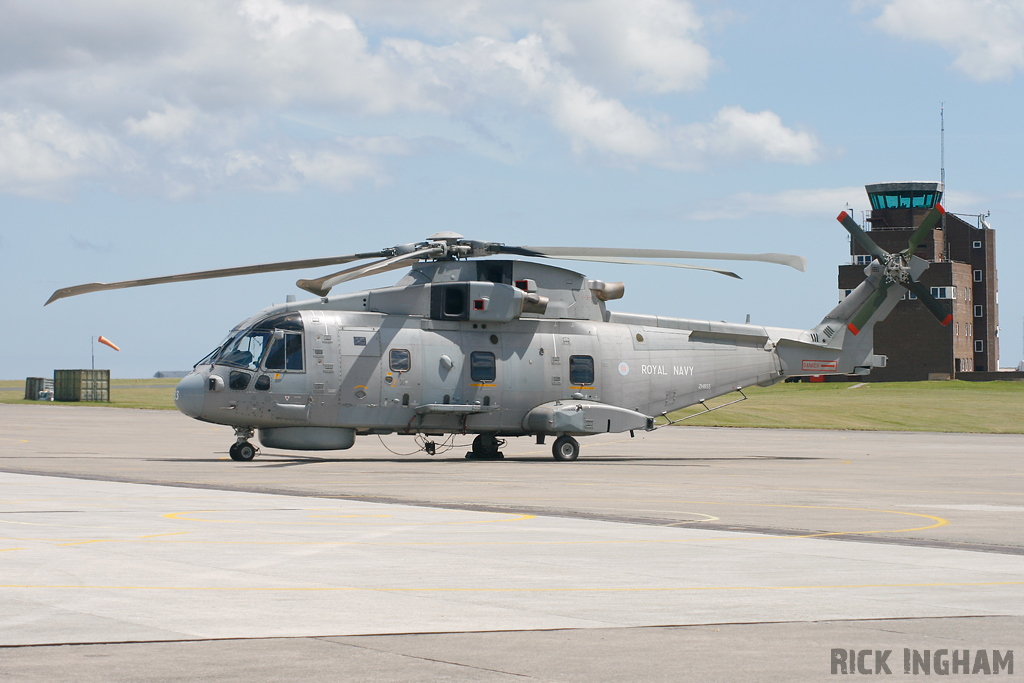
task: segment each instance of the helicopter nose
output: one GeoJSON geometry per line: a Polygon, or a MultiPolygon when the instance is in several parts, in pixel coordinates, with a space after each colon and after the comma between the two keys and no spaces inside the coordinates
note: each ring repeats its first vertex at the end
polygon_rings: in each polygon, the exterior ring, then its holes
{"type": "Polygon", "coordinates": [[[200,374],[193,372],[182,379],[177,386],[174,397],[175,404],[180,412],[190,417],[197,418],[202,415],[205,401],[205,378],[200,374]]]}

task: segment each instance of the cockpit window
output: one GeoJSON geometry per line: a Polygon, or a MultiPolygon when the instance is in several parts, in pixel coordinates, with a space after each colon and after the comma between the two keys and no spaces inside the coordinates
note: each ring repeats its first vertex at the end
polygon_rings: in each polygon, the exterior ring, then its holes
{"type": "Polygon", "coordinates": [[[258,369],[264,353],[268,351],[266,365],[267,369],[288,370],[303,370],[301,325],[301,316],[297,311],[268,317],[250,326],[241,325],[235,328],[223,344],[198,364],[215,363],[235,366],[253,370],[258,369]],[[284,337],[275,340],[274,330],[283,330],[284,337]],[[278,344],[281,348],[277,352],[278,344]]]}
{"type": "Polygon", "coordinates": [[[276,329],[300,331],[304,328],[302,326],[301,315],[297,312],[293,312],[270,317],[257,322],[252,328],[255,331],[272,331],[276,329]]]}
{"type": "Polygon", "coordinates": [[[254,332],[244,333],[239,335],[225,346],[223,351],[216,360],[218,363],[246,368],[252,370],[257,369],[261,358],[266,347],[267,341],[272,334],[271,332],[254,332]]]}
{"type": "Polygon", "coordinates": [[[274,370],[303,371],[302,335],[298,332],[283,332],[283,336],[273,339],[265,364],[266,370],[274,370]]]}

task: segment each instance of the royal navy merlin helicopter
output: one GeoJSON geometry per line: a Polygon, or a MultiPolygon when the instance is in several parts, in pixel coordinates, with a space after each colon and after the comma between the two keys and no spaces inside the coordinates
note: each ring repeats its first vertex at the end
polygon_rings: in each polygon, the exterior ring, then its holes
{"type": "Polygon", "coordinates": [[[470,459],[497,459],[505,437],[532,436],[540,443],[552,436],[555,460],[575,460],[579,452],[578,436],[656,429],[656,417],[698,403],[708,410],[707,400],[754,385],[767,386],[795,375],[866,374],[886,361],[873,353],[873,326],[892,310],[905,288],[911,290],[946,325],[950,315],[917,280],[929,263],[913,255],[917,246],[939,218],[943,208],[936,206],[902,251],[891,255],[878,247],[844,211],[839,222],[876,258],[866,269],[867,279],[812,328],[800,330],[609,311],[607,303],[623,297],[624,284],[590,279],[585,275],[541,262],[495,258],[508,256],[696,268],[738,278],[728,270],[646,259],[682,258],[763,261],[805,270],[800,256],[576,247],[523,247],[469,240],[450,232],[436,233],[423,242],[344,256],[255,265],[112,283],[93,283],[56,291],[48,302],[93,291],[335,265],[370,259],[378,260],[296,284],[317,298],[271,306],[242,322],[176,386],[175,403],[181,412],[195,419],[234,427],[236,441],[229,449],[233,460],[250,461],[259,451],[250,441],[255,433],[264,447],[300,450],[331,450],[352,448],[357,435],[415,434],[422,449],[434,454],[437,437],[474,434],[470,459]],[[334,295],[331,288],[349,280],[412,266],[395,286],[334,295]]]}

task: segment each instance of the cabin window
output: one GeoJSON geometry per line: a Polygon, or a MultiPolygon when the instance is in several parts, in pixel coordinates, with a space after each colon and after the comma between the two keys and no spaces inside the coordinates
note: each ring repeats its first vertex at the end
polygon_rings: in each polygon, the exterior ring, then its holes
{"type": "Polygon", "coordinates": [[[496,378],[496,366],[495,355],[490,352],[471,352],[471,379],[475,382],[493,382],[496,378]]]}
{"type": "Polygon", "coordinates": [[[251,377],[248,373],[239,371],[231,371],[229,377],[229,388],[233,390],[245,390],[249,383],[251,377]]]}
{"type": "Polygon", "coordinates": [[[267,354],[265,365],[266,370],[287,371],[302,371],[304,367],[303,362],[302,335],[298,332],[288,332],[278,331],[282,333],[279,338],[275,337],[267,354]]]}
{"type": "Polygon", "coordinates": [[[394,372],[408,372],[411,368],[411,355],[409,350],[403,349],[391,349],[389,359],[390,369],[394,372]]]}
{"type": "Polygon", "coordinates": [[[594,360],[591,356],[581,355],[570,356],[570,384],[575,385],[590,385],[594,384],[595,374],[594,360]]]}

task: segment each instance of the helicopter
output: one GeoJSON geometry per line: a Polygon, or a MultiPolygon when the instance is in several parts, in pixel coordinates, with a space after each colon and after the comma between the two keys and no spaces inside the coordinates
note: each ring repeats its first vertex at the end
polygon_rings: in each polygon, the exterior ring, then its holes
{"type": "Polygon", "coordinates": [[[729,270],[649,259],[702,259],[760,261],[805,270],[803,256],[587,247],[528,247],[469,240],[454,232],[439,232],[420,242],[342,256],[262,264],[111,283],[93,283],[57,290],[46,303],[95,291],[373,261],[295,284],[315,297],[271,306],[243,321],[176,386],[174,401],[181,413],[198,420],[233,427],[236,439],[228,451],[233,461],[251,461],[260,450],[250,441],[256,433],[263,447],[307,451],[349,449],[358,436],[394,434],[415,435],[421,450],[431,454],[458,435],[475,435],[466,459],[500,459],[506,437],[533,436],[540,445],[550,436],[555,460],[576,460],[581,436],[654,430],[669,424],[668,412],[700,404],[706,413],[745,399],[744,387],[769,386],[790,377],[838,374],[865,375],[888,360],[873,353],[873,326],[891,311],[907,288],[945,325],[950,314],[917,279],[929,264],[913,252],[944,211],[937,203],[900,253],[888,253],[876,245],[845,211],[837,219],[874,258],[865,270],[866,278],[812,329],[792,329],[617,312],[606,305],[623,297],[624,283],[602,281],[547,263],[506,257],[654,265],[702,270],[739,278],[729,270]],[[405,267],[410,269],[394,286],[331,295],[338,284],[405,267]],[[711,408],[706,401],[735,392],[743,397],[711,408]]]}

